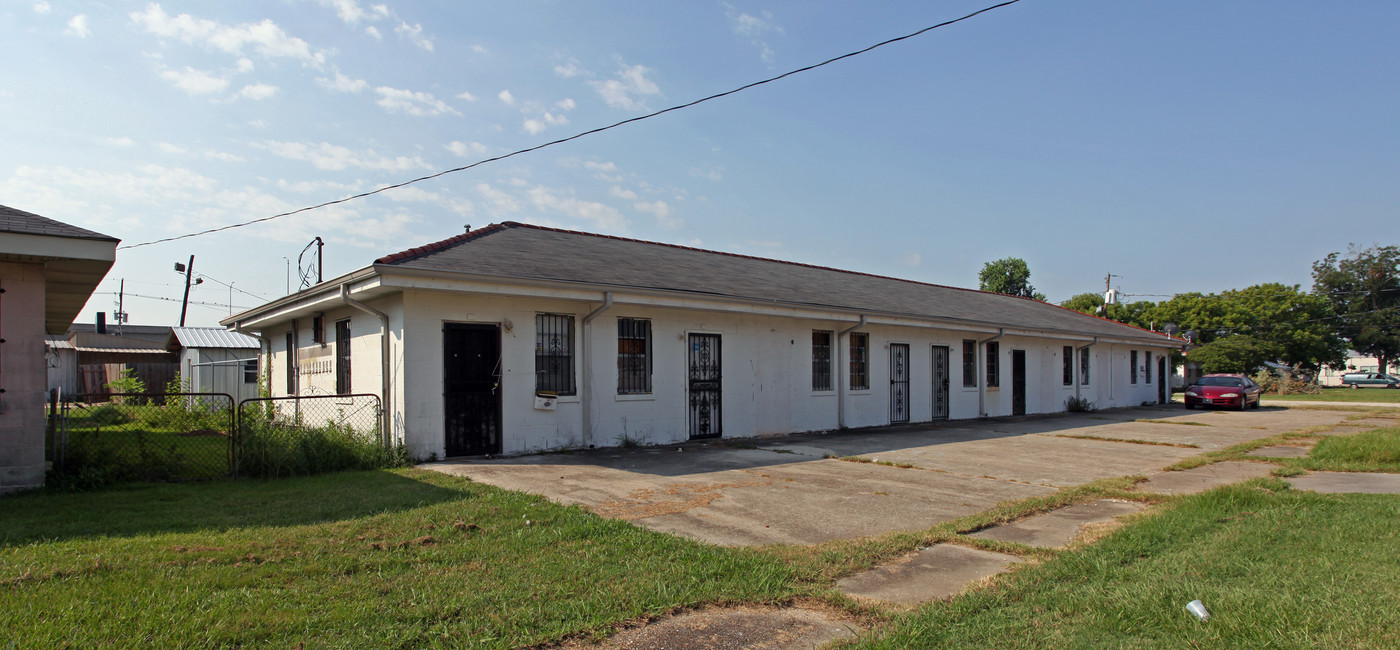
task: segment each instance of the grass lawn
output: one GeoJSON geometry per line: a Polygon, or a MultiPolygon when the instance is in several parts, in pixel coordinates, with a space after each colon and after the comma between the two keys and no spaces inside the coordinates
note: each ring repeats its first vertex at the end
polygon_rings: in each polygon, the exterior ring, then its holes
{"type": "Polygon", "coordinates": [[[218,481],[198,484],[134,486],[90,493],[6,496],[0,521],[0,628],[17,647],[86,647],[120,645],[172,647],[245,645],[351,647],[518,647],[585,631],[605,630],[610,623],[704,602],[773,601],[794,595],[792,568],[758,552],[706,546],[533,497],[421,470],[344,473],[273,481],[218,481]]]}
{"type": "Polygon", "coordinates": [[[1268,402],[1277,401],[1298,401],[1303,402],[1316,401],[1394,403],[1400,406],[1400,390],[1380,388],[1361,388],[1357,389],[1325,387],[1321,394],[1304,394],[1282,395],[1270,393],[1264,395],[1263,399],[1268,402]]]}
{"type": "Polygon", "coordinates": [[[1291,491],[1278,479],[1258,479],[1250,483],[1184,498],[1088,547],[1014,573],[994,588],[976,591],[950,601],[929,604],[866,637],[854,647],[889,648],[979,647],[1058,648],[1125,647],[1137,648],[1238,647],[1363,648],[1400,646],[1400,589],[1400,554],[1395,553],[1395,519],[1400,516],[1400,499],[1392,495],[1326,495],[1291,491]],[[1208,622],[1199,622],[1185,610],[1186,603],[1200,598],[1213,615],[1208,622]]]}
{"type": "MultiPolygon", "coordinates": [[[[1133,479],[1111,479],[997,507],[929,529],[805,547],[723,548],[696,543],[530,496],[424,470],[342,472],[307,478],[130,485],[89,493],[43,492],[0,497],[0,627],[6,647],[158,646],[465,647],[513,648],[575,637],[601,637],[623,622],[705,604],[780,603],[810,599],[845,608],[871,627],[857,647],[1394,647],[1400,644],[1400,554],[1395,553],[1400,497],[1384,495],[1322,495],[1293,491],[1272,477],[1188,498],[1152,497],[1159,507],[1093,545],[1061,552],[963,536],[988,524],[1101,497],[1148,499],[1126,490],[1133,479]],[[831,589],[838,578],[946,540],[1021,555],[1031,562],[990,587],[904,614],[847,599],[831,589]],[[1208,623],[1197,622],[1183,607],[1199,597],[1215,615],[1208,623]]],[[[1324,468],[1400,471],[1400,426],[1321,440],[1310,459],[1276,459],[1285,466],[1312,462],[1324,468]]],[[[1224,452],[1242,456],[1248,444],[1224,452]]]]}

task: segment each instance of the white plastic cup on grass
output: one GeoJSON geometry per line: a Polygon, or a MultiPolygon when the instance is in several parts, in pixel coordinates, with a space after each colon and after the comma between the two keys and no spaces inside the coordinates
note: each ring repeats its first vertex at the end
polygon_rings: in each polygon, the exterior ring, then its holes
{"type": "Polygon", "coordinates": [[[1186,605],[1186,609],[1200,620],[1205,621],[1209,619],[1210,615],[1203,603],[1199,600],[1194,600],[1186,605]]]}

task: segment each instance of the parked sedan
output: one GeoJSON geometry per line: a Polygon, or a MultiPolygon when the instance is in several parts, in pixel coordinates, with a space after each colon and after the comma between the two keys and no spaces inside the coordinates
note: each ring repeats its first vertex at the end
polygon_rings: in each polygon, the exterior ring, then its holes
{"type": "Polygon", "coordinates": [[[1193,409],[1197,406],[1216,406],[1244,410],[1248,408],[1259,408],[1263,390],[1247,376],[1236,374],[1210,374],[1202,377],[1188,387],[1184,395],[1186,409],[1193,409]]]}

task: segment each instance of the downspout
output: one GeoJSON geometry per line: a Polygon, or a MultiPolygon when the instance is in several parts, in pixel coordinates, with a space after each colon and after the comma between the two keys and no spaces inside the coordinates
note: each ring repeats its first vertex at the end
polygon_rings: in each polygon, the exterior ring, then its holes
{"type": "Polygon", "coordinates": [[[394,412],[392,408],[392,397],[390,391],[391,384],[390,331],[390,320],[387,314],[371,307],[350,297],[348,285],[340,284],[340,297],[343,303],[364,312],[378,317],[381,323],[381,398],[384,405],[381,420],[381,434],[383,442],[386,446],[392,444],[392,420],[394,412]]]}
{"type": "MultiPolygon", "coordinates": [[[[1073,361],[1076,365],[1073,369],[1075,377],[1075,400],[1079,402],[1082,398],[1081,396],[1082,376],[1080,376],[1081,367],[1077,366],[1082,362],[1077,359],[1073,361]]],[[[1094,337],[1092,342],[1077,349],[1077,356],[1082,358],[1086,351],[1098,343],[1098,337],[1094,337]]],[[[1089,365],[1092,366],[1092,361],[1089,365]]]]}
{"type": "MultiPolygon", "coordinates": [[[[999,328],[999,334],[988,338],[977,341],[978,365],[976,371],[981,375],[982,379],[979,383],[978,397],[979,405],[979,417],[984,418],[988,416],[985,405],[988,379],[986,372],[986,348],[985,344],[994,341],[1003,337],[1005,333],[1005,328],[999,328]]],[[[997,366],[999,372],[1000,365],[997,366]]]]}
{"type": "Polygon", "coordinates": [[[849,347],[842,345],[842,341],[846,339],[848,334],[864,327],[868,324],[868,316],[860,315],[858,323],[847,329],[840,331],[837,337],[837,368],[836,368],[838,392],[837,402],[838,406],[838,428],[846,429],[845,414],[845,405],[847,396],[849,377],[847,366],[849,359],[849,347]]]}
{"type": "Polygon", "coordinates": [[[583,343],[580,347],[580,359],[582,383],[581,390],[582,412],[583,444],[590,445],[593,438],[593,428],[591,402],[592,396],[592,385],[588,355],[592,321],[613,305],[615,295],[610,291],[604,293],[604,303],[583,318],[583,343]]]}

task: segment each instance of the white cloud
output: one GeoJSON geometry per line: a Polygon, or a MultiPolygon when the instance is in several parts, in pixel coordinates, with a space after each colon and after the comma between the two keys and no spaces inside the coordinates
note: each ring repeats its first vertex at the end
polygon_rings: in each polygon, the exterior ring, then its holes
{"type": "Polygon", "coordinates": [[[311,143],[269,141],[252,145],[283,158],[308,162],[320,169],[329,170],[342,170],[352,167],[369,170],[396,171],[407,171],[417,169],[432,169],[431,165],[418,156],[409,157],[405,156],[389,157],[380,155],[372,150],[360,152],[328,143],[311,143]]]}
{"type": "Polygon", "coordinates": [[[72,17],[67,23],[67,29],[62,33],[80,38],[86,38],[92,34],[87,24],[87,17],[83,14],[79,14],[72,17]]]}
{"type": "Polygon", "coordinates": [[[353,24],[365,19],[369,18],[373,19],[367,11],[354,0],[320,0],[320,6],[334,9],[341,20],[348,24],[353,24]]]}
{"type": "Polygon", "coordinates": [[[773,61],[774,53],[766,37],[771,34],[780,36],[785,34],[784,29],[773,22],[773,16],[765,10],[759,17],[748,13],[736,13],[731,6],[726,5],[726,12],[733,33],[745,37],[755,47],[759,48],[761,60],[770,65],[773,61]]]}
{"type": "Polygon", "coordinates": [[[503,90],[497,95],[501,102],[509,106],[513,106],[515,104],[515,100],[512,94],[509,90],[503,90]]]}
{"type": "Polygon", "coordinates": [[[625,189],[615,185],[611,187],[609,192],[610,196],[621,199],[631,201],[635,201],[638,197],[637,193],[633,191],[625,189]]]}
{"type": "Polygon", "coordinates": [[[247,161],[244,157],[229,153],[210,149],[205,151],[202,155],[206,158],[226,162],[243,162],[247,161]]]}
{"type": "Polygon", "coordinates": [[[224,78],[186,66],[182,71],[165,70],[160,73],[160,77],[170,82],[176,87],[191,95],[200,95],[216,93],[220,92],[227,88],[230,82],[224,78]]]}
{"type": "Polygon", "coordinates": [[[703,178],[714,181],[722,180],[724,176],[725,168],[721,167],[712,167],[707,169],[695,168],[691,170],[691,175],[696,177],[703,178]]]}
{"type": "Polygon", "coordinates": [[[570,98],[566,98],[558,102],[554,105],[561,110],[566,111],[572,110],[577,107],[575,101],[570,98]]]}
{"type": "Polygon", "coordinates": [[[238,72],[243,73],[251,73],[254,69],[254,64],[252,60],[245,57],[239,59],[236,63],[238,72]]]}
{"type": "Polygon", "coordinates": [[[613,174],[618,171],[616,164],[611,162],[585,161],[583,167],[588,170],[599,173],[613,174]]]}
{"type": "Polygon", "coordinates": [[[406,22],[401,22],[400,26],[395,28],[395,32],[401,37],[407,39],[415,45],[427,51],[434,51],[434,46],[432,39],[423,35],[423,29],[421,24],[415,24],[411,26],[406,22]]]}
{"type": "Polygon", "coordinates": [[[445,146],[445,148],[456,155],[464,157],[471,156],[482,156],[486,154],[488,150],[486,146],[478,142],[466,142],[454,141],[445,146]]]}
{"type": "Polygon", "coordinates": [[[466,91],[464,91],[454,96],[457,98],[462,99],[469,102],[474,102],[479,101],[477,97],[466,91]]]}
{"type": "Polygon", "coordinates": [[[323,52],[313,51],[306,41],[289,35],[270,20],[230,26],[212,20],[195,18],[187,14],[172,16],[164,11],[158,4],[150,3],[143,12],[131,12],[130,19],[148,32],[166,38],[175,38],[190,44],[198,44],[233,55],[242,56],[245,47],[251,47],[253,51],[267,58],[290,58],[314,67],[324,65],[325,56],[323,52]]]}
{"type": "Polygon", "coordinates": [[[330,192],[346,194],[358,193],[363,191],[363,187],[358,183],[344,183],[332,181],[288,181],[280,178],[276,183],[278,188],[283,190],[301,194],[324,193],[330,192]]]}
{"type": "Polygon", "coordinates": [[[568,61],[555,65],[553,69],[556,75],[563,78],[572,78],[581,75],[586,75],[588,71],[584,70],[576,59],[569,59],[568,61]]]}
{"type": "Polygon", "coordinates": [[[477,54],[485,55],[489,53],[488,49],[480,44],[472,45],[472,51],[477,54]]]}
{"type": "Polygon", "coordinates": [[[502,213],[509,213],[518,212],[521,208],[519,202],[513,197],[507,193],[499,190],[486,183],[480,183],[475,186],[476,191],[490,204],[493,212],[502,213]]]}
{"type": "Polygon", "coordinates": [[[278,87],[271,85],[258,83],[260,84],[254,84],[246,85],[238,92],[237,97],[254,100],[261,100],[266,99],[274,95],[278,91],[278,87]]]}
{"type": "Polygon", "coordinates": [[[134,140],[129,137],[110,137],[102,139],[102,143],[113,146],[126,147],[134,145],[134,140]]]}
{"type": "Polygon", "coordinates": [[[646,96],[660,94],[660,88],[646,76],[650,69],[642,65],[623,66],[618,72],[617,78],[601,81],[589,82],[610,107],[628,110],[642,110],[646,108],[644,100],[646,96]]]}
{"type": "Polygon", "coordinates": [[[162,152],[170,154],[182,154],[186,152],[185,149],[174,144],[166,142],[159,142],[156,146],[162,152]]]}
{"type": "Polygon", "coordinates": [[[633,204],[634,209],[642,212],[651,214],[657,221],[661,225],[668,228],[676,228],[683,224],[680,220],[671,217],[671,207],[664,201],[658,200],[651,202],[638,202],[633,204]]]}
{"type": "Polygon", "coordinates": [[[460,112],[428,93],[385,87],[378,87],[374,90],[381,96],[376,103],[387,111],[394,112],[402,112],[416,116],[433,116],[447,114],[462,116],[460,112]]]}
{"type": "Polygon", "coordinates": [[[51,8],[48,2],[41,0],[39,2],[35,2],[32,6],[33,11],[39,14],[46,14],[50,12],[51,8]]]}
{"type": "Polygon", "coordinates": [[[352,93],[356,93],[361,92],[367,88],[368,84],[365,80],[352,78],[337,70],[332,77],[328,78],[324,77],[315,79],[318,84],[328,89],[339,92],[352,93]]]}
{"type": "Polygon", "coordinates": [[[384,4],[377,4],[375,5],[371,5],[371,10],[376,17],[379,18],[388,17],[391,13],[389,8],[384,4]]]}
{"type": "Polygon", "coordinates": [[[900,261],[904,266],[911,267],[917,267],[921,265],[921,255],[916,252],[903,257],[900,261]]]}
{"type": "Polygon", "coordinates": [[[382,35],[380,31],[374,26],[367,26],[364,31],[368,35],[372,37],[377,40],[382,40],[382,35]]]}
{"type": "Polygon", "coordinates": [[[260,119],[256,119],[248,122],[249,125],[255,128],[260,129],[264,129],[268,128],[268,124],[264,120],[260,119]]]}
{"type": "Polygon", "coordinates": [[[550,126],[555,126],[568,124],[569,120],[566,116],[545,112],[537,118],[527,118],[523,124],[523,128],[532,135],[540,133],[550,126]]]}
{"type": "Polygon", "coordinates": [[[627,220],[616,208],[602,203],[582,200],[572,197],[560,197],[550,189],[537,186],[528,191],[529,201],[538,209],[554,211],[561,213],[571,218],[590,222],[592,227],[612,231],[625,231],[628,224],[627,220]]]}
{"type": "Polygon", "coordinates": [[[408,202],[439,203],[444,198],[439,194],[416,187],[412,186],[407,187],[401,187],[386,191],[378,195],[401,203],[408,202]]]}

